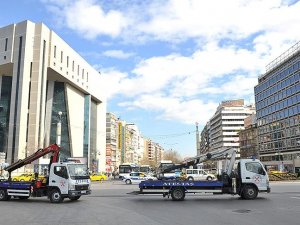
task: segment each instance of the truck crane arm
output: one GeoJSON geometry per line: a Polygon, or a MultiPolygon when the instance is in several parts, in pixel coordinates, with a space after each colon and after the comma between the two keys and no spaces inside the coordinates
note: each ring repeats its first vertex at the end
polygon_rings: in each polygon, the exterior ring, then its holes
{"type": "Polygon", "coordinates": [[[235,160],[236,153],[236,149],[234,148],[228,148],[226,149],[213,151],[206,154],[204,154],[191,158],[188,159],[182,162],[181,164],[177,165],[171,166],[160,172],[163,173],[167,173],[173,170],[178,169],[187,168],[190,166],[196,165],[202,162],[204,162],[210,160],[221,159],[226,158],[231,155],[231,157],[230,161],[226,170],[226,173],[229,175],[232,171],[235,160]]]}
{"type": "Polygon", "coordinates": [[[9,172],[9,178],[11,173],[11,172],[19,168],[28,164],[29,164],[37,159],[38,159],[47,154],[52,153],[53,153],[52,159],[50,160],[50,164],[58,161],[60,147],[56,144],[51,144],[51,145],[43,149],[40,149],[33,154],[29,156],[24,159],[21,159],[12,164],[4,169],[9,172]]]}

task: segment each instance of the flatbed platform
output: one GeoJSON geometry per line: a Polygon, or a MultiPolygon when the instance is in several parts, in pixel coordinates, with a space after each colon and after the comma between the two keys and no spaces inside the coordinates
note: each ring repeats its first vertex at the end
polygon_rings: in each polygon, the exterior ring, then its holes
{"type": "Polygon", "coordinates": [[[139,188],[142,189],[158,189],[163,188],[168,189],[172,187],[184,187],[187,189],[204,188],[208,189],[221,188],[225,185],[224,184],[222,181],[213,180],[209,181],[187,181],[167,180],[156,180],[154,181],[143,181],[139,184],[139,188]]]}
{"type": "Polygon", "coordinates": [[[4,188],[17,189],[26,189],[30,190],[32,185],[34,184],[31,182],[21,181],[23,182],[17,181],[0,181],[0,188],[4,188]]]}

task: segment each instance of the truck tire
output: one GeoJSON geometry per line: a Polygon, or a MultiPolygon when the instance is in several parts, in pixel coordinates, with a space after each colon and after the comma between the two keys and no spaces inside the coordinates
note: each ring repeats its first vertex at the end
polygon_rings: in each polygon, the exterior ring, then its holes
{"type": "Polygon", "coordinates": [[[187,180],[192,181],[194,181],[194,178],[192,177],[188,177],[187,180]]]}
{"type": "Polygon", "coordinates": [[[207,179],[208,181],[212,180],[212,177],[208,176],[207,179]]]}
{"type": "Polygon", "coordinates": [[[255,199],[257,197],[258,193],[258,191],[256,187],[252,185],[245,185],[241,194],[242,199],[251,200],[255,199]]]}
{"type": "Polygon", "coordinates": [[[55,189],[53,189],[50,193],[50,197],[49,195],[51,203],[61,203],[63,200],[63,198],[59,190],[55,189]]]}
{"type": "Polygon", "coordinates": [[[11,199],[11,196],[7,195],[7,194],[6,190],[2,189],[0,189],[0,201],[7,201],[11,199]]]}
{"type": "Polygon", "coordinates": [[[173,201],[183,201],[185,197],[185,193],[184,189],[180,187],[178,187],[174,188],[171,192],[171,196],[173,201]]]}
{"type": "Polygon", "coordinates": [[[75,201],[79,199],[81,196],[74,196],[76,197],[72,197],[68,198],[72,201],[75,201]]]}

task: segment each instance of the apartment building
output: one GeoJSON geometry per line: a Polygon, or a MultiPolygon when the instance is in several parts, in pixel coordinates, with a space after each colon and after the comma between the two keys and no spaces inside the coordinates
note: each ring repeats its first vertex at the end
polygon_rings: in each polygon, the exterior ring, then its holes
{"type": "Polygon", "coordinates": [[[258,140],[257,133],[257,125],[256,116],[257,115],[253,114],[247,117],[246,117],[244,121],[244,125],[245,129],[239,132],[240,152],[241,159],[242,158],[259,158],[258,140]]]}
{"type": "MultiPolygon", "coordinates": [[[[102,172],[105,168],[105,125],[106,103],[103,91],[99,89],[98,84],[103,82],[97,71],[90,66],[84,59],[53,31],[43,24],[24,21],[19,23],[0,28],[0,147],[0,152],[4,152],[6,161],[9,164],[21,159],[50,144],[57,142],[57,124],[61,123],[60,141],[61,149],[61,158],[72,157],[84,157],[88,159],[89,167],[102,172]]],[[[47,164],[50,159],[41,159],[37,164],[47,164]]]]}
{"type": "Polygon", "coordinates": [[[114,114],[110,113],[106,113],[106,172],[111,173],[117,169],[119,167],[120,163],[120,152],[118,149],[118,124],[119,120],[114,114]]]}
{"type": "Polygon", "coordinates": [[[209,122],[210,126],[209,133],[209,150],[211,151],[216,150],[233,147],[239,149],[239,132],[244,129],[244,119],[248,116],[255,112],[255,108],[253,105],[245,106],[243,98],[242,99],[234,100],[222,101],[218,107],[214,115],[209,122]]]}

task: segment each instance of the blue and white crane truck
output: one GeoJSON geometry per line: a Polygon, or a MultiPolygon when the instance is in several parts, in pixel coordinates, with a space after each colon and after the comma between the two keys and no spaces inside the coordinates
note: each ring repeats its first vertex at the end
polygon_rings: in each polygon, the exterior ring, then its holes
{"type": "Polygon", "coordinates": [[[60,146],[53,144],[43,149],[39,149],[38,151],[22,160],[17,161],[4,169],[10,174],[8,180],[0,180],[0,201],[8,201],[13,197],[21,199],[27,199],[30,197],[38,197],[47,196],[53,204],[63,202],[64,198],[68,198],[71,200],[78,200],[83,195],[91,194],[90,185],[90,180],[87,165],[82,163],[70,162],[59,162],[59,156],[60,146]],[[36,160],[52,152],[49,165],[49,175],[44,183],[36,174],[36,179],[30,182],[18,181],[11,181],[11,172],[36,160]]]}
{"type": "MultiPolygon", "coordinates": [[[[164,197],[169,196],[175,201],[180,201],[184,200],[186,194],[208,193],[219,194],[225,194],[238,195],[243,199],[255,199],[259,192],[270,192],[269,180],[268,175],[262,163],[257,159],[241,159],[235,162],[236,153],[236,149],[232,148],[223,150],[215,151],[192,158],[182,163],[182,164],[170,167],[161,172],[166,173],[175,169],[186,168],[208,160],[212,160],[221,159],[226,160],[225,163],[226,167],[223,173],[219,176],[217,180],[193,181],[189,180],[156,180],[142,181],[139,185],[140,190],[129,193],[129,194],[140,195],[148,195],[158,194],[164,197]],[[233,170],[235,163],[237,163],[236,169],[233,170]],[[230,159],[227,157],[231,156],[230,159]]],[[[160,176],[164,177],[162,173],[160,176]]]]}

